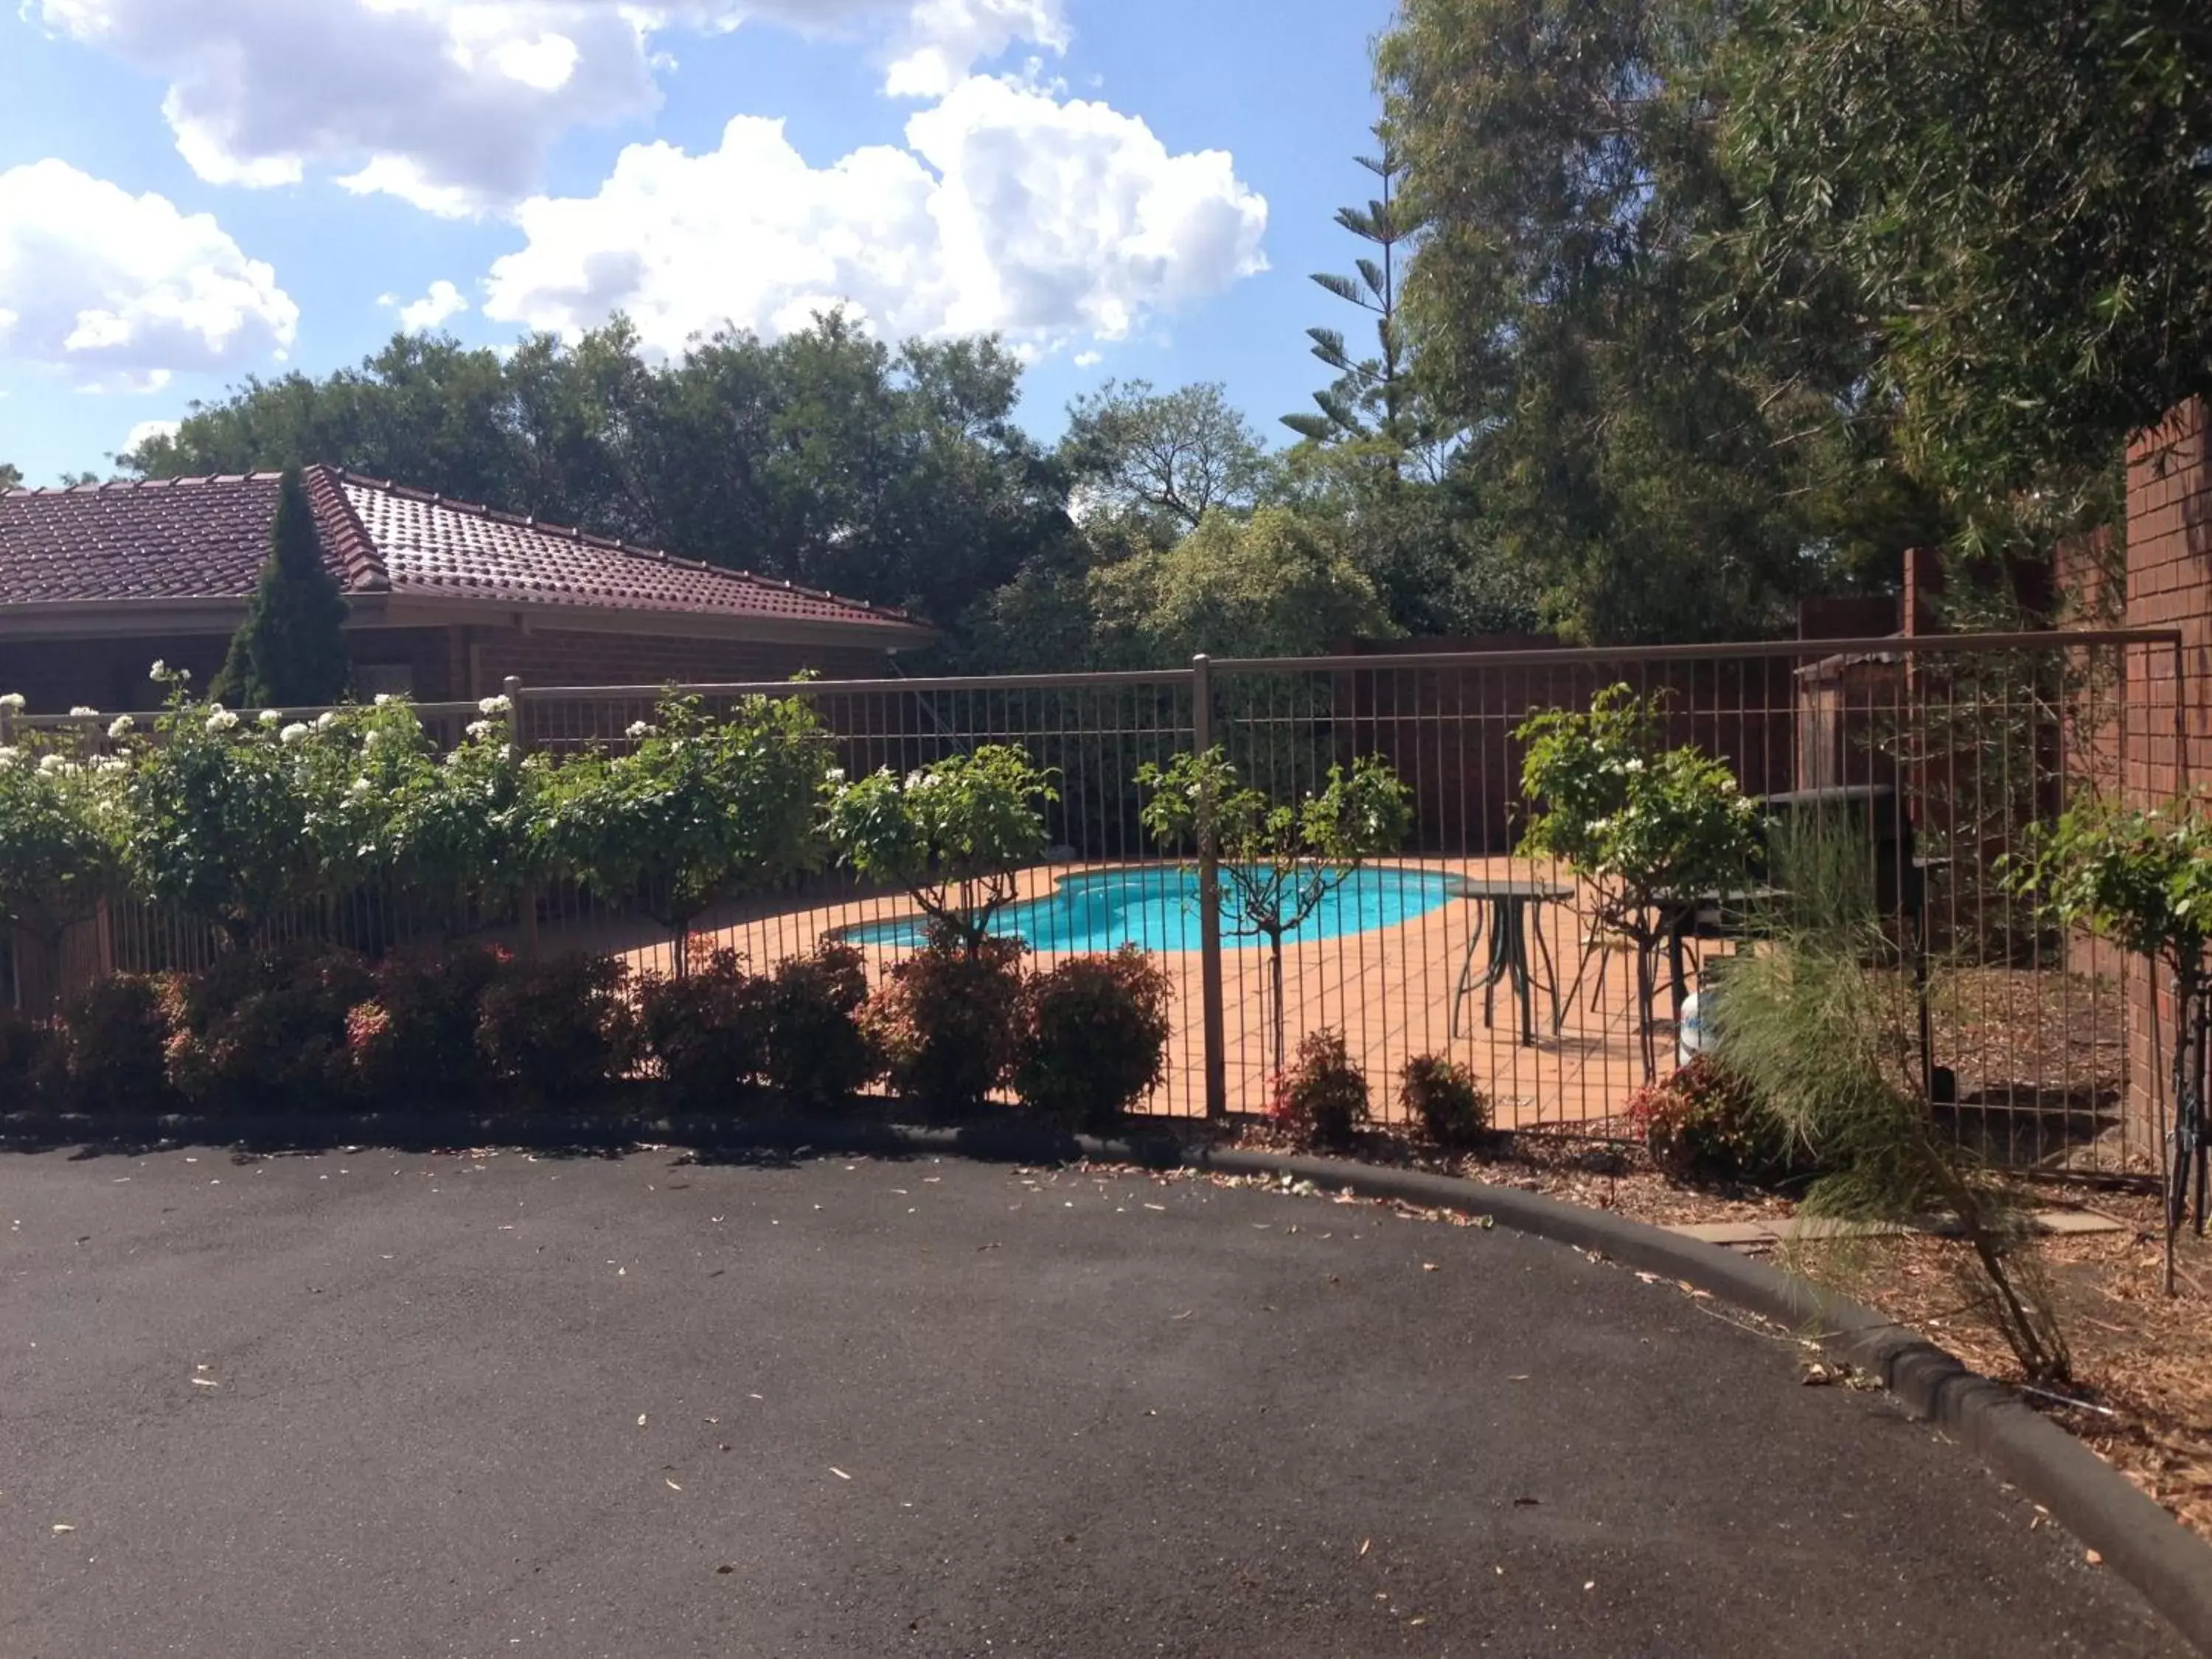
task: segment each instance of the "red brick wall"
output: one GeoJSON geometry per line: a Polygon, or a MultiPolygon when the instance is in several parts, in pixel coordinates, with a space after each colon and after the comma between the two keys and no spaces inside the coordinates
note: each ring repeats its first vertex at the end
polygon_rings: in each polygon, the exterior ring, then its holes
{"type": "Polygon", "coordinates": [[[474,630],[482,696],[492,693],[511,674],[532,685],[648,684],[783,680],[810,668],[830,678],[882,678],[890,672],[885,654],[878,649],[750,643],[743,641],[548,630],[532,632],[474,630]]]}
{"type": "MultiPolygon", "coordinates": [[[[2138,435],[2130,447],[2125,620],[2130,627],[2179,628],[2184,638],[2179,660],[2165,647],[2131,653],[2129,720],[2138,726],[2127,742],[2123,793],[2132,804],[2148,806],[2168,800],[2183,789],[2212,783],[2212,410],[2199,398],[2177,407],[2160,426],[2138,435]]],[[[2156,1013],[2161,1064],[2154,1064],[2152,985],[2142,963],[2131,960],[2124,969],[2131,1111],[2147,1121],[2156,1097],[2154,1081],[2170,1064],[2174,1010],[2160,981],[2156,1013]]]]}
{"type": "MultiPolygon", "coordinates": [[[[489,695],[509,673],[537,684],[663,684],[672,681],[781,680],[811,667],[833,678],[879,678],[890,672],[884,653],[875,649],[775,645],[591,632],[550,631],[525,635],[510,629],[363,629],[349,636],[356,665],[404,665],[411,669],[415,699],[431,702],[489,695]],[[477,684],[471,684],[471,643],[477,684]]],[[[32,713],[60,713],[80,704],[114,712],[155,708],[160,698],[146,672],[156,658],[191,672],[195,690],[204,691],[228,653],[227,635],[98,640],[46,640],[0,642],[0,692],[21,691],[32,713]]]]}

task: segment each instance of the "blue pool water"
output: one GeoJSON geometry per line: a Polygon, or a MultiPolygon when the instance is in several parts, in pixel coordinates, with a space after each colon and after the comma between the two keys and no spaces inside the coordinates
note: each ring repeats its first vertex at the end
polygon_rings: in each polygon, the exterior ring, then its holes
{"type": "MultiPolygon", "coordinates": [[[[991,933],[1021,938],[1040,953],[1073,954],[1109,951],[1131,943],[1154,951],[1196,951],[1200,946],[1198,878],[1194,869],[1161,866],[1075,875],[1062,878],[1052,896],[1006,908],[993,917],[991,933]]],[[[1292,943],[1322,939],[1395,926],[1448,903],[1458,891],[1458,878],[1448,874],[1389,866],[1362,866],[1340,882],[1286,939],[1292,943]]],[[[916,947],[923,941],[923,923],[910,918],[858,927],[845,935],[855,943],[894,948],[916,947]]],[[[1221,881],[1224,939],[1257,937],[1241,907],[1234,884],[1221,881]]]]}

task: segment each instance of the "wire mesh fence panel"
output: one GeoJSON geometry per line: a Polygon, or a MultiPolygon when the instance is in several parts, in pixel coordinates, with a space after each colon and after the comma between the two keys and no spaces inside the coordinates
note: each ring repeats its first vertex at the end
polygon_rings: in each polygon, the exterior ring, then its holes
{"type": "MultiPolygon", "coordinates": [[[[672,694],[724,716],[745,698],[798,698],[815,711],[837,771],[908,776],[994,744],[1016,747],[1050,777],[1043,857],[1019,871],[991,930],[1023,939],[1034,969],[1131,944],[1155,954],[1175,983],[1169,1075],[1149,1109],[1174,1115],[1264,1110],[1287,1054],[1310,1031],[1339,1031],[1389,1121],[1407,1061],[1442,1055],[1472,1071],[1502,1128],[1620,1135],[1634,1091],[1674,1066],[1741,953],[1774,949],[1796,902],[1790,863],[1826,836],[1847,841],[1870,928],[1865,964],[1894,997],[1897,1080],[1998,1162],[2123,1172],[2154,1168],[2160,1150],[2155,1007],[2143,963],[2104,941],[2051,928],[2009,874],[2036,828],[2090,792],[2143,793],[2149,778],[2173,775],[2180,658],[2170,635],[2110,631],[1594,651],[1390,652],[1292,661],[1231,661],[1151,673],[655,687],[514,688],[514,705],[433,704],[418,710],[432,742],[450,748],[478,720],[505,720],[519,752],[563,759],[634,746],[672,694]],[[1529,844],[1538,803],[1523,787],[1532,717],[1641,710],[1649,744],[1619,763],[1684,750],[1721,768],[1759,826],[1739,868],[1636,888],[1529,844]],[[1139,773],[1209,744],[1290,826],[1270,854],[1264,834],[1213,864],[1147,833],[1139,773]],[[1361,764],[1385,766],[1404,787],[1406,832],[1350,856],[1297,853],[1302,813],[1361,764]],[[1202,893],[1220,876],[1218,973],[1210,988],[1202,893]],[[1208,988],[1216,993],[1220,1031],[1207,1042],[1208,988]]],[[[667,928],[569,881],[544,886],[514,913],[454,917],[405,894],[362,890],[297,904],[263,929],[268,939],[323,939],[373,952],[417,938],[474,931],[527,951],[618,953],[640,974],[673,974],[679,945],[667,928]]],[[[908,893],[866,886],[825,860],[823,867],[708,910],[688,930],[699,949],[733,949],[762,970],[835,939],[859,946],[878,985],[924,943],[925,921],[908,893]]],[[[113,902],[69,932],[59,977],[203,967],[220,947],[216,932],[167,907],[113,902]]],[[[94,754],[112,747],[106,719],[18,720],[94,754]]]]}

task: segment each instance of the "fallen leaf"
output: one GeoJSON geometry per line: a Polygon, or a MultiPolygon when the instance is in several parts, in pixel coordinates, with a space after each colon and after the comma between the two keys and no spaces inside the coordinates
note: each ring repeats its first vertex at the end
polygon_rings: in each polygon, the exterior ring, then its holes
{"type": "Polygon", "coordinates": [[[189,1380],[195,1385],[208,1388],[216,1388],[220,1386],[219,1382],[213,1379],[195,1376],[189,1380]]]}
{"type": "Polygon", "coordinates": [[[1541,1501],[1532,1496],[1517,1496],[1512,1501],[1515,1507],[1536,1506],[1541,1501]]]}
{"type": "Polygon", "coordinates": [[[2087,1549],[2085,1553],[2085,1559],[2088,1565],[2098,1565],[2102,1564],[2103,1559],[2100,1553],[2094,1549],[2087,1549]]]}
{"type": "Polygon", "coordinates": [[[680,1492],[684,1489],[671,1479],[664,1475],[664,1483],[672,1490],[680,1492]]]}
{"type": "Polygon", "coordinates": [[[1412,1618],[1408,1622],[1410,1626],[1419,1626],[1425,1625],[1428,1620],[1424,1616],[1412,1618]]]}
{"type": "Polygon", "coordinates": [[[1423,1271],[1431,1273],[1440,1271],[1438,1264],[1431,1261],[1425,1261],[1421,1264],[1423,1271]]]}
{"type": "Polygon", "coordinates": [[[1167,1206],[1146,1202],[1142,1206],[1146,1210],[1164,1212],[1167,1206]]]}
{"type": "Polygon", "coordinates": [[[641,1428],[646,1426],[647,1420],[647,1414],[641,1413],[637,1416],[636,1425],[641,1428]]]}
{"type": "Polygon", "coordinates": [[[848,1472],[831,1465],[830,1472],[841,1480],[849,1481],[852,1478],[848,1472]]]}
{"type": "Polygon", "coordinates": [[[718,1575],[726,1575],[733,1573],[735,1570],[732,1565],[724,1564],[718,1566],[715,1571],[718,1575]]]}
{"type": "Polygon", "coordinates": [[[1358,1552],[1358,1556],[1364,1558],[1369,1552],[1371,1543],[1371,1540],[1363,1540],[1358,1552]]]}
{"type": "Polygon", "coordinates": [[[1586,1593],[1595,1589],[1595,1581],[1587,1581],[1583,1587],[1586,1593]]]}
{"type": "Polygon", "coordinates": [[[1509,1376],[1506,1380],[1516,1382],[1530,1380],[1530,1374],[1516,1374],[1509,1376]]]}

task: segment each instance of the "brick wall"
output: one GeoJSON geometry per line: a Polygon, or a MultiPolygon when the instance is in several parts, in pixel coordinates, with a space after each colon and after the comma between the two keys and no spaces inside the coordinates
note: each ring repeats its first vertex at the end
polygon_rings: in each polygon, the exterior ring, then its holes
{"type": "MultiPolygon", "coordinates": [[[[362,629],[349,636],[356,666],[404,669],[416,701],[433,702],[489,695],[509,673],[537,684],[640,684],[696,681],[781,680],[810,668],[833,678],[879,678],[890,672],[880,649],[783,645],[576,631],[523,633],[505,628],[362,629]]],[[[156,658],[191,672],[194,689],[204,693],[228,653],[228,635],[0,641],[0,691],[21,691],[33,713],[60,713],[80,704],[112,712],[154,708],[160,699],[146,672],[156,658]]]]}
{"type": "Polygon", "coordinates": [[[507,676],[516,676],[526,684],[648,684],[783,680],[810,668],[830,678],[882,678],[890,673],[886,656],[878,648],[749,643],[744,641],[548,630],[524,634],[506,630],[474,630],[471,640],[479,681],[477,696],[495,692],[507,676]]]}
{"type": "MultiPolygon", "coordinates": [[[[2200,398],[2177,407],[2160,426],[2138,435],[2129,448],[2125,619],[2130,627],[2179,628],[2184,638],[2179,664],[2166,648],[2131,653],[2129,720],[2141,724],[2125,745],[2124,794],[2135,805],[2156,805],[2186,787],[2212,784],[2212,412],[2200,398]]],[[[2131,1110],[2147,1120],[2156,1097],[2154,1081],[2170,1063],[2175,1010],[2161,981],[2155,1014],[2164,1065],[2154,1064],[2152,981],[2142,963],[2131,960],[2124,967],[2131,1110]]]]}

